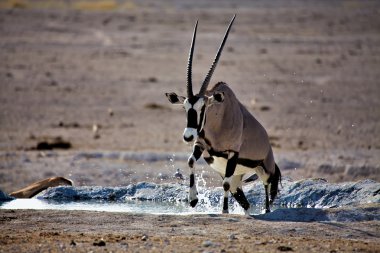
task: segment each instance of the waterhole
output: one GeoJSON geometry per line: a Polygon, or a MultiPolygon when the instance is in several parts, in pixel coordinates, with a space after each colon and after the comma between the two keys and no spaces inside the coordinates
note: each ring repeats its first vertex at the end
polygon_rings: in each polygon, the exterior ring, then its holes
{"type": "MultiPolygon", "coordinates": [[[[17,199],[2,203],[0,203],[0,209],[8,209],[15,210],[19,209],[40,210],[75,210],[90,211],[113,212],[140,213],[145,214],[173,214],[178,215],[201,214],[220,214],[222,209],[218,206],[213,206],[201,199],[199,204],[194,208],[190,207],[188,203],[180,202],[170,202],[148,201],[131,200],[110,202],[108,201],[56,201],[34,198],[36,199],[17,199]]],[[[242,208],[234,204],[233,203],[229,213],[238,214],[245,214],[242,208]]],[[[255,206],[250,209],[250,214],[258,214],[262,212],[260,207],[255,206]]]]}

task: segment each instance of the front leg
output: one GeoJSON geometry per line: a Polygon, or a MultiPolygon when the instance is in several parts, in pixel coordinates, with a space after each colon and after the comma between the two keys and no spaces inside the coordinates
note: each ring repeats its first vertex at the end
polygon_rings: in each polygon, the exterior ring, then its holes
{"type": "Polygon", "coordinates": [[[233,177],[236,168],[239,154],[238,152],[230,151],[228,154],[228,159],[226,167],[225,176],[223,182],[223,187],[225,192],[229,191],[230,190],[232,175],[233,177]]]}
{"type": "Polygon", "coordinates": [[[198,201],[198,199],[197,194],[198,194],[195,182],[195,176],[194,172],[195,170],[194,166],[195,162],[199,159],[202,154],[204,150],[203,146],[199,143],[196,142],[193,147],[193,152],[191,156],[189,157],[188,161],[188,165],[190,169],[190,183],[189,200],[191,207],[195,207],[198,201]]]}

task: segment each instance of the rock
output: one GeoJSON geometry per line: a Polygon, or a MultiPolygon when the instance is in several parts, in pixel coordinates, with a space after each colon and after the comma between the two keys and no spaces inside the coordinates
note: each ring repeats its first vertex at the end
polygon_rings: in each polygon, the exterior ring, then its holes
{"type": "Polygon", "coordinates": [[[93,243],[94,246],[97,246],[101,247],[106,246],[106,242],[102,239],[104,238],[99,239],[101,240],[97,240],[94,242],[93,243]]]}
{"type": "Polygon", "coordinates": [[[72,146],[72,144],[68,141],[62,139],[62,137],[58,137],[52,138],[50,140],[46,140],[38,142],[35,148],[32,149],[39,150],[44,150],[63,149],[70,149],[72,146]]]}
{"type": "Polygon", "coordinates": [[[210,247],[214,246],[214,243],[212,241],[206,240],[207,241],[203,241],[202,246],[205,247],[210,247]]]}
{"type": "Polygon", "coordinates": [[[237,238],[235,234],[231,234],[228,236],[228,240],[233,241],[231,240],[236,240],[237,238]]]}
{"type": "Polygon", "coordinates": [[[16,199],[10,196],[6,193],[0,190],[0,203],[6,201],[10,201],[16,199]]]}
{"type": "Polygon", "coordinates": [[[284,252],[289,251],[293,251],[293,249],[291,247],[287,246],[279,246],[278,245],[277,250],[284,252]]]}

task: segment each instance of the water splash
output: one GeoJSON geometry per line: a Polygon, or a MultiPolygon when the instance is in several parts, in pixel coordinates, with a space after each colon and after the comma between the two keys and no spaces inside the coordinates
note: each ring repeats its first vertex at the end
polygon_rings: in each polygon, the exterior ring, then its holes
{"type": "MultiPolygon", "coordinates": [[[[61,209],[75,208],[75,210],[86,210],[119,211],[143,213],[163,213],[180,214],[203,213],[221,213],[222,208],[223,192],[222,187],[208,187],[202,173],[197,177],[199,203],[193,210],[188,203],[188,186],[176,183],[158,184],[147,182],[141,182],[123,187],[78,187],[62,186],[54,188],[50,188],[44,192],[39,194],[36,199],[7,201],[0,203],[0,209],[61,209]]],[[[380,183],[371,180],[334,184],[330,184],[323,180],[310,179],[293,182],[284,179],[282,189],[271,210],[288,208],[323,209],[336,208],[334,207],[353,208],[353,212],[361,205],[374,204],[378,209],[368,209],[367,211],[378,210],[380,205],[380,183]]],[[[265,200],[264,188],[261,182],[255,182],[242,187],[252,207],[249,214],[258,214],[262,213],[265,200]]],[[[230,198],[230,213],[239,214],[245,213],[232,197],[230,198]]]]}

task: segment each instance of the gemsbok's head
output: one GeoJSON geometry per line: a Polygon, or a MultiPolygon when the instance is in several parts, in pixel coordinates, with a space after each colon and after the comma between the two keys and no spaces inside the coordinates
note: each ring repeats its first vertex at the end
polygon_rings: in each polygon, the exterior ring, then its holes
{"type": "Polygon", "coordinates": [[[187,117],[187,125],[183,134],[183,138],[185,142],[190,142],[197,138],[197,137],[202,130],[205,122],[206,112],[208,106],[218,103],[223,103],[224,99],[224,94],[220,92],[215,93],[210,96],[206,96],[206,91],[218,62],[229,33],[236,16],[235,14],[228,27],[211,67],[206,76],[198,94],[194,95],[192,87],[192,64],[198,21],[195,24],[189,55],[187,70],[187,97],[177,95],[176,93],[167,93],[165,94],[172,104],[181,104],[185,108],[187,117]]]}

